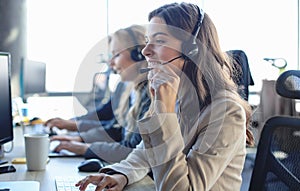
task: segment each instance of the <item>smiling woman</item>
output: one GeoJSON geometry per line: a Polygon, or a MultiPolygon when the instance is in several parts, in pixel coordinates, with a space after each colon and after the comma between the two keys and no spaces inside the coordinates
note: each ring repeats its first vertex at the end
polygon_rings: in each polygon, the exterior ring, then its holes
{"type": "Polygon", "coordinates": [[[246,145],[253,146],[253,137],[250,130],[251,108],[247,102],[239,96],[236,85],[233,81],[234,74],[232,64],[220,47],[216,28],[208,14],[203,11],[195,4],[182,2],[166,4],[150,12],[148,17],[149,23],[146,34],[147,43],[142,52],[148,63],[148,67],[154,68],[148,74],[151,97],[151,104],[148,111],[142,119],[137,122],[142,141],[128,156],[125,160],[100,169],[99,174],[91,175],[81,180],[77,184],[80,190],[84,190],[88,184],[95,184],[99,190],[106,188],[113,190],[121,190],[126,186],[138,181],[149,173],[152,173],[157,190],[239,190],[242,182],[241,174],[246,156],[246,145]],[[177,57],[169,65],[163,64],[177,57]]]}

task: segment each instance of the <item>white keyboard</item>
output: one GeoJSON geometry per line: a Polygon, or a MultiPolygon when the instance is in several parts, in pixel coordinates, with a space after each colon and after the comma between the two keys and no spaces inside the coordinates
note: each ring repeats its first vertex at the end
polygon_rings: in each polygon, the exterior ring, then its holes
{"type": "MultiPolygon", "coordinates": [[[[80,180],[84,178],[84,176],[80,177],[81,176],[69,176],[65,177],[61,176],[56,176],[55,178],[55,182],[57,191],[79,191],[78,187],[75,186],[76,183],[80,180]]],[[[89,184],[85,191],[95,191],[96,187],[95,185],[89,184]]]]}

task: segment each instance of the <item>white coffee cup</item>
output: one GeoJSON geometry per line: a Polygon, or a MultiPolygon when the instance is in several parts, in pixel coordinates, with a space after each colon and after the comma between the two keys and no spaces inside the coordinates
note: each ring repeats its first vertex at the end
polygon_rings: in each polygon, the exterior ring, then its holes
{"type": "Polygon", "coordinates": [[[50,142],[48,134],[26,134],[24,135],[25,143],[25,150],[27,169],[30,171],[34,171],[45,170],[48,159],[49,147],[50,142]]]}

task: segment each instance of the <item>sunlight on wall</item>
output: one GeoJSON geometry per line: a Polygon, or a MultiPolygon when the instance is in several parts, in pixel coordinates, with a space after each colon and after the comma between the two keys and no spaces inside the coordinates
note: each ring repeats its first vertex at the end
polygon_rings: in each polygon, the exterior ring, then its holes
{"type": "Polygon", "coordinates": [[[272,67],[270,63],[263,60],[263,58],[285,58],[288,63],[287,69],[297,69],[297,1],[271,0],[254,0],[248,1],[228,0],[226,1],[210,0],[206,2],[205,6],[209,14],[217,27],[221,43],[224,50],[235,49],[239,49],[244,50],[248,57],[251,71],[255,82],[255,86],[250,86],[250,91],[260,91],[262,83],[262,79],[275,80],[279,74],[279,69],[272,67]]]}
{"type": "Polygon", "coordinates": [[[86,1],[60,0],[45,0],[41,1],[31,0],[27,0],[27,17],[28,21],[27,26],[27,34],[28,58],[32,60],[37,60],[45,62],[47,65],[46,89],[49,91],[61,92],[73,90],[74,82],[78,69],[84,57],[92,46],[93,46],[101,39],[106,36],[106,6],[105,1],[93,0],[86,1]]]}
{"type": "MultiPolygon", "coordinates": [[[[120,28],[126,27],[132,24],[147,24],[147,14],[152,10],[163,4],[174,2],[173,0],[168,0],[163,2],[154,0],[134,0],[126,1],[114,0],[102,1],[96,0],[82,1],[62,0],[46,0],[42,1],[28,0],[28,20],[28,38],[27,42],[29,59],[43,61],[47,63],[47,74],[46,87],[48,91],[72,91],[75,76],[84,57],[87,53],[97,42],[105,37],[107,33],[111,33],[120,28]],[[108,19],[106,10],[108,6],[108,19]]],[[[200,5],[204,10],[212,19],[216,26],[218,31],[222,47],[225,50],[239,49],[244,50],[248,57],[252,74],[255,82],[255,86],[250,87],[250,91],[260,91],[262,79],[276,79],[278,75],[278,69],[271,66],[272,65],[262,59],[266,57],[276,58],[281,57],[286,59],[288,63],[287,69],[297,69],[297,1],[273,0],[247,0],[245,1],[233,0],[222,1],[218,0],[208,0],[198,1],[194,0],[192,1],[186,1],[200,5]]]]}

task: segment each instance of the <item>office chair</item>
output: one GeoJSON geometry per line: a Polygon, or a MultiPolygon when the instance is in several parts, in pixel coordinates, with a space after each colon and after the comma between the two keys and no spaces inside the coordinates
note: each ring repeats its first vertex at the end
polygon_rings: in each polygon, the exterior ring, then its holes
{"type": "MultiPolygon", "coordinates": [[[[264,125],[258,145],[256,157],[250,183],[249,191],[275,191],[296,190],[300,190],[300,117],[292,116],[275,116],[268,119],[264,125]]],[[[300,70],[289,70],[280,75],[276,82],[276,92],[281,96],[294,99],[300,99],[300,70]]]]}
{"type": "Polygon", "coordinates": [[[235,83],[239,86],[239,94],[246,100],[248,100],[249,94],[248,86],[253,85],[254,85],[254,83],[250,70],[247,56],[245,52],[241,50],[229,50],[225,52],[228,54],[227,55],[231,57],[235,60],[234,65],[236,69],[234,72],[238,75],[234,75],[233,79],[235,83]]]}
{"type": "Polygon", "coordinates": [[[73,92],[73,95],[77,98],[80,103],[87,111],[88,112],[93,112],[100,108],[106,103],[109,101],[110,95],[111,92],[109,88],[109,84],[110,70],[105,71],[97,73],[94,74],[92,82],[92,87],[91,91],[83,92],[73,92]]]}

